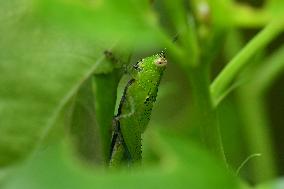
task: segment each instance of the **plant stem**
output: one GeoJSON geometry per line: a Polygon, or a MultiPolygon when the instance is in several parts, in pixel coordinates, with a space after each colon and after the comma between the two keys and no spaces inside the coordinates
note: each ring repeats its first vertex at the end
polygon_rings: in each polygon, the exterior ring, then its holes
{"type": "Polygon", "coordinates": [[[249,6],[242,4],[236,4],[234,3],[233,7],[235,14],[232,14],[232,17],[234,25],[238,26],[238,27],[253,28],[261,27],[269,23],[269,20],[271,20],[271,16],[268,12],[263,9],[259,9],[253,8],[249,6]]]}
{"type": "Polygon", "coordinates": [[[97,123],[99,125],[99,129],[98,132],[100,133],[103,153],[104,163],[108,164],[110,150],[111,134],[113,115],[113,114],[115,107],[118,83],[121,76],[118,70],[105,74],[94,74],[93,78],[94,84],[94,88],[96,92],[95,95],[95,107],[97,123]]]}
{"type": "Polygon", "coordinates": [[[264,95],[268,91],[270,87],[278,76],[284,71],[284,46],[281,47],[281,48],[271,55],[268,59],[264,61],[263,65],[260,67],[255,75],[254,79],[254,83],[253,85],[256,92],[264,95]]]}
{"type": "Polygon", "coordinates": [[[256,183],[266,181],[275,177],[276,173],[273,145],[271,139],[269,126],[267,118],[267,113],[265,109],[264,100],[261,95],[255,92],[253,87],[251,83],[242,87],[238,90],[240,106],[241,107],[240,111],[242,115],[244,123],[243,131],[248,147],[249,154],[260,153],[262,157],[256,158],[251,162],[252,166],[252,171],[253,181],[256,183]]]}
{"type": "MultiPolygon", "coordinates": [[[[226,163],[225,155],[224,155],[216,112],[215,111],[212,105],[211,97],[209,88],[210,84],[209,79],[209,64],[205,64],[205,55],[201,56],[197,49],[193,50],[190,45],[182,48],[183,51],[176,51],[171,53],[173,60],[183,68],[186,72],[187,77],[190,83],[192,99],[192,108],[189,132],[191,137],[192,137],[197,141],[205,146],[208,150],[217,157],[221,159],[226,163]],[[187,54],[190,54],[190,60],[186,60],[189,58],[187,54]]],[[[187,33],[185,37],[181,39],[184,44],[191,42],[192,38],[190,33],[187,33]]],[[[168,43],[168,46],[173,46],[173,43],[168,43]]]]}
{"type": "Polygon", "coordinates": [[[244,126],[243,131],[245,135],[247,142],[250,154],[255,153],[260,153],[263,155],[252,162],[252,171],[253,177],[255,182],[261,182],[266,180],[271,179],[276,176],[277,170],[275,164],[274,152],[273,143],[271,136],[270,127],[265,106],[264,99],[267,93],[269,88],[273,82],[284,70],[284,47],[280,49],[264,62],[261,67],[257,69],[250,82],[242,87],[238,90],[239,98],[241,109],[244,119],[244,126]]]}
{"type": "Polygon", "coordinates": [[[191,129],[193,133],[193,135],[199,137],[199,140],[204,144],[206,148],[219,158],[225,161],[225,158],[222,145],[216,114],[215,110],[213,108],[211,101],[209,89],[209,79],[208,68],[204,67],[204,64],[199,66],[191,69],[188,75],[189,81],[190,81],[193,106],[191,129]]]}
{"type": "Polygon", "coordinates": [[[221,72],[213,82],[211,86],[211,92],[212,100],[215,106],[218,104],[219,98],[223,96],[223,94],[228,88],[230,84],[233,80],[240,72],[249,62],[248,61],[255,53],[264,47],[278,35],[283,29],[283,22],[278,21],[274,21],[269,24],[259,33],[240,51],[229,63],[221,72]]]}

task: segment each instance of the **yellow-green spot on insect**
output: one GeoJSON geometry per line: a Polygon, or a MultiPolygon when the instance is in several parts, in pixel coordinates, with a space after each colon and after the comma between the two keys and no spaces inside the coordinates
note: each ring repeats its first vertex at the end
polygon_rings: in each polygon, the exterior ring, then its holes
{"type": "Polygon", "coordinates": [[[128,157],[131,162],[139,162],[141,159],[141,135],[145,130],[149,122],[153,105],[156,100],[159,85],[164,71],[167,65],[167,60],[165,57],[164,52],[145,58],[135,64],[131,72],[132,77],[127,84],[120,102],[117,115],[115,116],[116,124],[116,132],[119,132],[119,134],[114,134],[112,145],[111,159],[117,159],[116,156],[123,157],[128,157]],[[121,144],[121,140],[123,140],[124,148],[124,156],[121,155],[121,149],[119,152],[115,151],[116,147],[115,148],[116,143],[121,144]]]}

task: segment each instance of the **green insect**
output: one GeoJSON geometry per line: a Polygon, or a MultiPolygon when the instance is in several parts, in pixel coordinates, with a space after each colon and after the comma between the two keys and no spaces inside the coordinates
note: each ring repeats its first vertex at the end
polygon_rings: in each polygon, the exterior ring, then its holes
{"type": "Polygon", "coordinates": [[[127,84],[120,102],[117,115],[116,115],[114,120],[115,124],[115,131],[112,140],[110,164],[114,166],[122,160],[125,159],[133,163],[141,161],[141,134],[145,131],[146,127],[149,122],[153,105],[156,99],[159,85],[164,71],[167,65],[167,61],[163,52],[146,58],[145,58],[138,62],[133,67],[131,75],[132,77],[127,84]]]}

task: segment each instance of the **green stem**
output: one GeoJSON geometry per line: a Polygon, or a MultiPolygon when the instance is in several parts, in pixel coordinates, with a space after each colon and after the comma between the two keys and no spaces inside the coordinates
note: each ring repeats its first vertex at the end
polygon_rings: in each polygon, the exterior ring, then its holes
{"type": "Polygon", "coordinates": [[[271,14],[269,14],[267,10],[263,9],[259,9],[253,8],[249,6],[242,4],[238,4],[234,3],[232,9],[233,7],[234,14],[232,14],[232,22],[233,22],[235,26],[246,28],[256,28],[265,26],[271,19],[271,14]]]}
{"type": "Polygon", "coordinates": [[[110,150],[111,134],[113,115],[115,107],[118,83],[121,76],[121,75],[118,70],[113,70],[115,71],[105,74],[94,74],[93,80],[94,82],[94,88],[96,92],[95,95],[95,107],[97,123],[99,126],[99,131],[100,133],[103,153],[104,163],[108,164],[110,150]]]}
{"type": "Polygon", "coordinates": [[[255,182],[259,182],[273,178],[276,176],[277,170],[275,164],[274,152],[273,143],[271,137],[269,121],[267,117],[267,113],[265,107],[264,99],[267,93],[269,88],[273,82],[284,70],[284,47],[280,49],[264,62],[261,67],[257,69],[250,83],[247,84],[239,89],[239,100],[241,107],[241,111],[243,115],[244,121],[244,126],[243,131],[248,145],[248,149],[250,154],[256,153],[260,153],[263,155],[252,162],[252,171],[253,177],[255,182]]]}
{"type": "Polygon", "coordinates": [[[246,141],[248,149],[249,154],[259,153],[262,155],[258,158],[256,158],[251,162],[252,168],[252,174],[254,182],[258,183],[274,178],[276,174],[276,170],[275,163],[273,145],[271,139],[269,125],[267,117],[267,113],[265,107],[264,100],[261,95],[255,92],[252,83],[246,85],[242,87],[238,90],[240,106],[240,111],[242,115],[244,123],[243,131],[246,141]]]}
{"type": "Polygon", "coordinates": [[[222,97],[224,92],[226,91],[233,80],[240,72],[249,62],[248,60],[258,51],[264,47],[278,35],[283,29],[283,22],[275,21],[274,21],[269,24],[259,33],[240,51],[229,63],[221,72],[213,82],[211,86],[211,92],[212,100],[215,106],[218,104],[219,98],[221,98],[222,97]]]}
{"type": "Polygon", "coordinates": [[[218,123],[215,110],[213,108],[211,101],[209,89],[209,78],[208,69],[201,65],[191,69],[188,75],[189,81],[190,81],[193,107],[191,128],[190,128],[194,136],[201,137],[197,140],[201,140],[205,147],[215,155],[226,162],[223,150],[219,129],[218,123]]]}
{"type": "Polygon", "coordinates": [[[281,47],[281,48],[274,53],[266,60],[264,62],[260,69],[258,69],[256,76],[255,74],[254,82],[253,86],[254,86],[256,92],[260,94],[266,94],[270,87],[278,76],[282,73],[283,73],[284,67],[284,46],[281,47]]]}

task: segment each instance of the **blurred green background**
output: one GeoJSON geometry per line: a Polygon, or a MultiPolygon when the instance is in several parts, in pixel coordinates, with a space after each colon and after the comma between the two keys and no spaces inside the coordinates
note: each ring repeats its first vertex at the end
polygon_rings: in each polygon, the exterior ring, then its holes
{"type": "Polygon", "coordinates": [[[119,188],[192,188],[196,189],[215,188],[278,188],[283,188],[284,160],[283,142],[284,106],[284,45],[284,4],[282,0],[211,0],[163,0],[121,0],[0,0],[0,157],[0,188],[6,189],[119,188]],[[114,169],[106,168],[103,160],[105,156],[104,146],[109,146],[108,133],[101,132],[99,127],[110,127],[112,117],[116,111],[114,107],[119,101],[129,76],[123,74],[127,65],[133,64],[142,58],[162,51],[165,50],[169,63],[161,84],[149,125],[143,136],[143,162],[141,167],[114,169]],[[243,66],[219,97],[225,96],[217,105],[211,105],[210,86],[226,65],[242,52],[249,54],[243,66]],[[215,127],[219,128],[226,162],[221,159],[214,148],[218,144],[215,127]],[[263,30],[267,31],[265,39],[259,37],[261,46],[247,50],[246,46],[263,30]],[[104,57],[104,50],[112,51],[120,61],[114,65],[104,57]],[[213,130],[206,130],[205,134],[209,139],[197,136],[202,124],[212,125],[213,130]]]}

